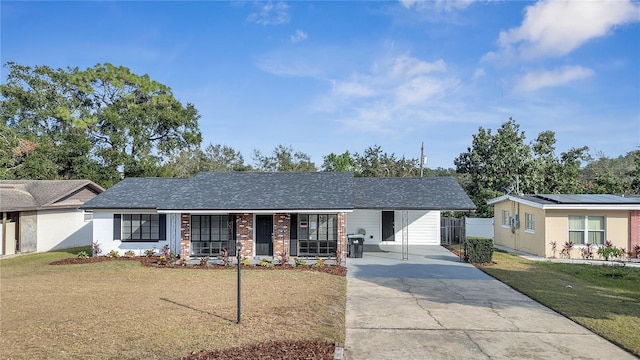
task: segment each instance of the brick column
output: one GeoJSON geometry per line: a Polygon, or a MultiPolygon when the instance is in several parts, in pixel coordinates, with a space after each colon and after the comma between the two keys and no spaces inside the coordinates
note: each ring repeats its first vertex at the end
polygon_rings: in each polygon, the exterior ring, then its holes
{"type": "Polygon", "coordinates": [[[346,260],[346,245],[347,241],[346,234],[346,213],[340,211],[337,215],[338,226],[337,229],[338,240],[337,243],[338,254],[335,255],[339,256],[342,260],[342,261],[346,260]]]}
{"type": "Polygon", "coordinates": [[[237,241],[241,242],[243,245],[241,252],[241,256],[251,258],[253,257],[253,214],[246,213],[244,214],[236,214],[236,227],[237,241]]]}
{"type": "Polygon", "coordinates": [[[628,251],[633,251],[635,245],[640,246],[640,210],[630,210],[630,217],[629,221],[630,225],[629,234],[629,247],[628,251]]]}
{"type": "Polygon", "coordinates": [[[274,238],[274,242],[273,246],[274,252],[274,259],[282,260],[282,256],[286,253],[286,255],[290,255],[290,214],[274,214],[274,226],[273,230],[274,238]]]}
{"type": "Polygon", "coordinates": [[[188,259],[190,256],[190,214],[186,213],[181,213],[181,230],[180,253],[180,257],[183,259],[188,259]]]}

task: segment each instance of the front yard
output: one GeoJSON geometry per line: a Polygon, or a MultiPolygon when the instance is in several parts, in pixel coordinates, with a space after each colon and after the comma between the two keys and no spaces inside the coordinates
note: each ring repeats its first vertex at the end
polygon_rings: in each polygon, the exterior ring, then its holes
{"type": "Polygon", "coordinates": [[[494,251],[493,256],[494,265],[480,267],[483,271],[548,307],[558,312],[640,357],[640,268],[584,265],[529,261],[515,255],[494,251]]]}
{"type": "Polygon", "coordinates": [[[170,359],[188,355],[201,349],[212,350],[279,340],[311,340],[344,341],[344,315],[346,278],[314,271],[243,271],[242,276],[242,324],[236,325],[236,270],[169,269],[145,267],[136,261],[115,261],[78,265],[48,265],[54,261],[75,255],[65,252],[52,252],[0,260],[0,346],[2,358],[23,359],[82,359],[89,358],[170,359]]]}

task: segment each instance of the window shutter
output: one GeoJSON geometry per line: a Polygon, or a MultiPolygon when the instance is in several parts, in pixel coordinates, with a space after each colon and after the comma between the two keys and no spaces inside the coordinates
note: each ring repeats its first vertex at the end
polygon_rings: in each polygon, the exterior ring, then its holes
{"type": "Polygon", "coordinates": [[[160,225],[159,234],[159,240],[166,240],[166,214],[159,214],[159,227],[160,225]]]}
{"type": "Polygon", "coordinates": [[[113,240],[121,240],[121,214],[114,214],[113,221],[113,240]]]}

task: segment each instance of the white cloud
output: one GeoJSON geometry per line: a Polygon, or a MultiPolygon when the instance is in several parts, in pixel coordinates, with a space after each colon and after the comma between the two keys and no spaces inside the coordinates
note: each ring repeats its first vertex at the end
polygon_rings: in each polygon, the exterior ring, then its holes
{"type": "Polygon", "coordinates": [[[608,35],[615,27],[629,23],[640,21],[640,5],[629,0],[567,1],[544,0],[526,7],[523,21],[521,26],[500,32],[498,43],[501,49],[498,53],[490,53],[485,55],[485,59],[507,58],[513,54],[525,59],[560,56],[566,55],[590,40],[608,35]]]}
{"type": "Polygon", "coordinates": [[[271,1],[264,3],[259,3],[260,6],[258,11],[252,13],[248,16],[247,21],[257,23],[263,25],[278,25],[290,22],[290,17],[288,12],[289,6],[284,2],[278,2],[274,3],[271,1]]]}
{"type": "Polygon", "coordinates": [[[307,33],[303,31],[298,29],[295,33],[290,36],[291,41],[294,43],[296,43],[307,39],[308,38],[308,34],[307,33]]]}
{"type": "Polygon", "coordinates": [[[590,77],[594,74],[593,70],[579,66],[568,66],[557,70],[549,71],[540,71],[528,73],[517,80],[515,88],[519,91],[526,92],[540,90],[538,89],[549,87],[557,87],[565,85],[574,81],[585,79],[590,77]]]}
{"type": "Polygon", "coordinates": [[[355,73],[344,79],[334,79],[331,93],[326,96],[318,107],[323,111],[338,114],[341,120],[350,127],[363,131],[386,133],[396,132],[402,128],[401,122],[407,125],[413,122],[421,122],[433,106],[439,106],[437,102],[459,85],[459,80],[447,74],[447,64],[441,59],[429,62],[407,55],[401,55],[377,60],[368,72],[355,73]]]}

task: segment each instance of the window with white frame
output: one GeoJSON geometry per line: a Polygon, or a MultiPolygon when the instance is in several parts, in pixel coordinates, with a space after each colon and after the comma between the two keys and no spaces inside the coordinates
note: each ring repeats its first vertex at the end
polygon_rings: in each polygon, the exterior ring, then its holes
{"type": "Polygon", "coordinates": [[[502,226],[510,226],[510,212],[506,210],[503,210],[502,213],[502,226]]]}
{"type": "Polygon", "coordinates": [[[114,214],[114,239],[125,241],[138,242],[155,242],[166,239],[166,214],[114,214]]]}
{"type": "Polygon", "coordinates": [[[525,213],[525,230],[531,232],[535,231],[535,215],[530,213],[525,213]]]}
{"type": "Polygon", "coordinates": [[[575,244],[584,244],[588,243],[594,245],[600,245],[604,244],[606,236],[605,221],[605,216],[584,216],[569,216],[568,221],[569,219],[569,240],[575,244]]]}

